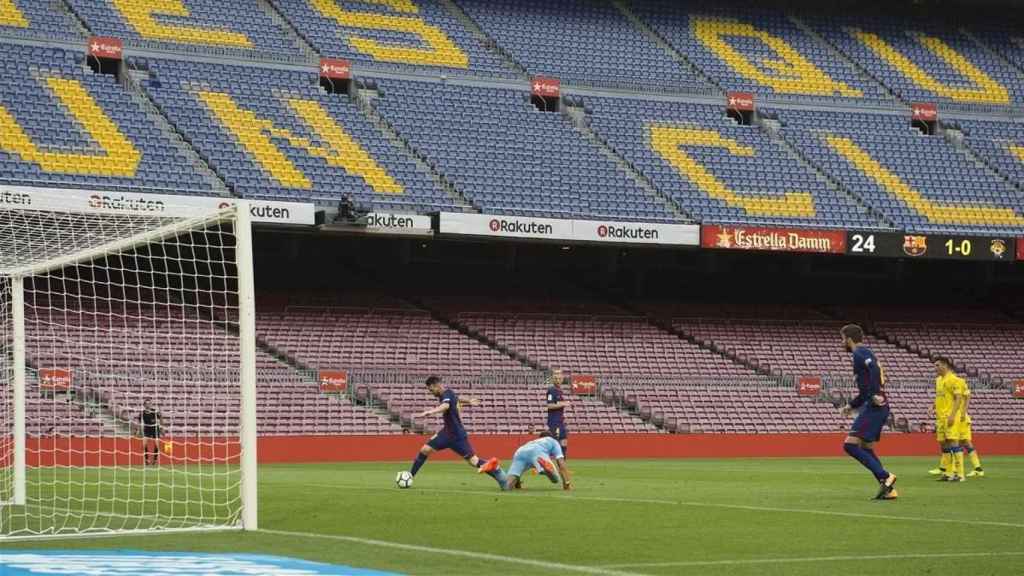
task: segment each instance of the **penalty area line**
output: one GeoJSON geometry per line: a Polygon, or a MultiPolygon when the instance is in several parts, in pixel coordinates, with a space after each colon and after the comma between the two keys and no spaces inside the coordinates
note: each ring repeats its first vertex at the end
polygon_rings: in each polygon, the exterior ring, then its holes
{"type": "Polygon", "coordinates": [[[463,550],[410,544],[351,536],[266,529],[259,529],[260,533],[293,537],[328,540],[414,552],[448,556],[468,559],[489,561],[526,566],[560,572],[566,572],[599,576],[642,576],[641,574],[604,567],[594,567],[568,564],[463,550]]]}
{"type": "MultiPolygon", "coordinates": [[[[559,491],[543,493],[531,492],[517,494],[513,497],[537,497],[569,501],[582,501],[710,508],[760,512],[769,512],[795,514],[804,514],[897,521],[1001,527],[1006,528],[1024,528],[1024,523],[948,518],[936,518],[823,510],[705,502],[639,498],[586,496],[574,493],[569,495],[559,491]]],[[[421,492],[446,493],[468,495],[499,496],[501,491],[467,490],[432,488],[412,488],[421,492]]],[[[307,486],[358,491],[393,491],[397,488],[348,485],[335,485],[323,483],[314,483],[307,486]]],[[[876,504],[884,507],[887,503],[865,501],[866,506],[876,504]]]]}
{"type": "Polygon", "coordinates": [[[883,555],[835,556],[751,559],[659,562],[605,565],[601,567],[614,569],[625,568],[697,567],[776,564],[829,562],[872,560],[935,559],[973,557],[1009,557],[1024,556],[1024,551],[1005,551],[1003,552],[924,553],[889,554],[883,555]]]}

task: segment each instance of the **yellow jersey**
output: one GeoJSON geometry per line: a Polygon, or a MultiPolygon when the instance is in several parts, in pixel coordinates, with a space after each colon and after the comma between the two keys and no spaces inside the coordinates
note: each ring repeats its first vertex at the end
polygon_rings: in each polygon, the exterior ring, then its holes
{"type": "Polygon", "coordinates": [[[952,411],[954,404],[954,396],[959,395],[964,396],[967,386],[965,380],[952,372],[948,372],[945,376],[936,377],[936,384],[935,411],[937,417],[941,418],[948,417],[952,411]]]}

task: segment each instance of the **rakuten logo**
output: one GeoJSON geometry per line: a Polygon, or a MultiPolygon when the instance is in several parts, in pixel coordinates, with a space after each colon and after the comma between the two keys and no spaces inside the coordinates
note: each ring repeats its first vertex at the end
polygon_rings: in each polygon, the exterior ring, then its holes
{"type": "Polygon", "coordinates": [[[32,204],[32,200],[31,196],[25,193],[17,193],[4,190],[5,191],[0,191],[0,205],[30,206],[32,204]]]}
{"type": "Polygon", "coordinates": [[[164,202],[160,200],[152,200],[144,197],[136,198],[130,198],[123,196],[116,197],[103,195],[94,195],[90,196],[88,204],[90,208],[128,212],[164,212],[166,208],[164,202]]]}
{"type": "Polygon", "coordinates": [[[539,236],[549,236],[553,234],[554,230],[552,225],[533,222],[525,222],[514,220],[496,219],[490,220],[489,227],[491,231],[512,234],[519,234],[539,236]]]}
{"type": "MultiPolygon", "coordinates": [[[[254,218],[260,218],[270,220],[286,220],[290,219],[291,215],[290,211],[286,208],[260,204],[250,203],[249,208],[250,216],[254,218]]],[[[220,210],[234,205],[228,202],[221,202],[218,206],[220,210]]]]}
{"type": "Polygon", "coordinates": [[[367,227],[389,228],[402,229],[410,229],[415,227],[415,222],[413,218],[400,216],[392,214],[385,215],[377,214],[372,214],[367,217],[367,227]]]}
{"type": "Polygon", "coordinates": [[[634,227],[610,225],[600,225],[597,230],[598,237],[628,240],[659,240],[659,230],[649,228],[639,225],[634,227]]]}

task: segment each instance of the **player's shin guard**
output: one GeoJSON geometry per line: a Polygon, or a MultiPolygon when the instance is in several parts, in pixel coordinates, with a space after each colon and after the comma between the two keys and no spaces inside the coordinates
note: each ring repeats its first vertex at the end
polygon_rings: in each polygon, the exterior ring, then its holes
{"type": "Polygon", "coordinates": [[[964,458],[963,451],[960,446],[955,446],[953,449],[953,471],[954,469],[953,475],[963,477],[965,476],[964,469],[964,458]]]}
{"type": "Polygon", "coordinates": [[[872,473],[879,482],[883,481],[890,475],[885,471],[877,457],[873,457],[860,445],[848,443],[844,443],[844,449],[848,454],[859,462],[872,473]]]}
{"type": "Polygon", "coordinates": [[[420,452],[415,459],[410,470],[410,475],[415,476],[419,470],[427,460],[428,456],[420,452]]]}
{"type": "Polygon", "coordinates": [[[948,448],[942,448],[942,455],[940,460],[940,464],[939,468],[944,474],[948,474],[951,469],[952,462],[951,461],[951,454],[948,448]]]}

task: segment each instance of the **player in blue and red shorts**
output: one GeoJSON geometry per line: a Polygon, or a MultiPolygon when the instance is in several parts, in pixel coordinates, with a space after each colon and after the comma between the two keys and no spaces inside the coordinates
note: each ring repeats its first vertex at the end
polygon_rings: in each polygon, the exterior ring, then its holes
{"type": "Polygon", "coordinates": [[[552,437],[558,441],[561,447],[563,455],[567,458],[567,447],[568,431],[565,423],[564,410],[571,404],[564,399],[562,388],[564,381],[564,376],[561,370],[556,369],[551,374],[551,385],[547,391],[546,403],[547,415],[547,427],[552,437]]]}
{"type": "Polygon", "coordinates": [[[841,334],[846,351],[851,352],[853,357],[853,367],[859,394],[850,401],[848,406],[843,408],[843,416],[849,416],[852,412],[860,410],[844,443],[844,450],[851,456],[872,472],[880,485],[875,499],[886,500],[895,499],[898,495],[894,487],[896,476],[885,470],[873,449],[875,444],[881,438],[882,429],[890,415],[890,408],[884,388],[884,375],[882,369],[872,351],[863,345],[864,335],[862,327],[850,323],[841,329],[841,334]]]}
{"type": "MultiPolygon", "coordinates": [[[[440,404],[434,408],[414,415],[414,418],[424,418],[438,413],[443,414],[444,427],[422,446],[409,471],[414,477],[432,452],[450,449],[461,456],[479,472],[486,473],[496,480],[502,488],[505,484],[505,474],[500,467],[497,457],[486,460],[478,457],[470,443],[460,416],[460,408],[462,404],[454,390],[444,388],[441,384],[441,377],[431,376],[426,379],[426,386],[432,395],[440,400],[440,404]]],[[[467,399],[465,405],[475,406],[480,403],[475,399],[467,399]]]]}

